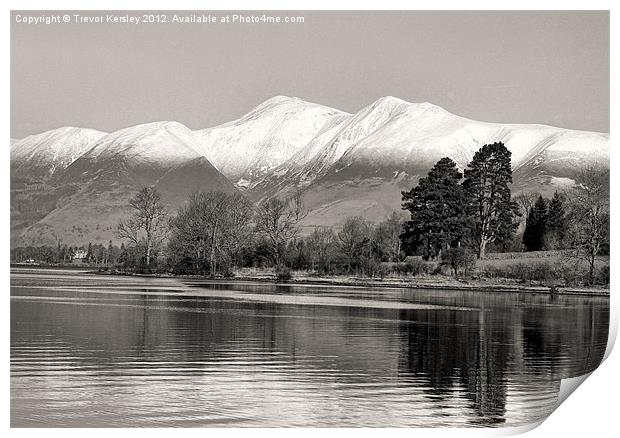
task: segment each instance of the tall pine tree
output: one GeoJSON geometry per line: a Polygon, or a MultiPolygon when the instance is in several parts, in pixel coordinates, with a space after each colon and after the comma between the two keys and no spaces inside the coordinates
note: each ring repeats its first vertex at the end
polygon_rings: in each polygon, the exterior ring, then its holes
{"type": "Polygon", "coordinates": [[[515,227],[513,221],[514,216],[519,214],[517,204],[511,200],[511,191],[509,186],[512,182],[511,153],[501,142],[485,145],[477,151],[465,172],[463,185],[467,197],[469,213],[473,219],[475,226],[475,236],[478,248],[478,258],[484,258],[489,244],[498,243],[512,236],[515,227]]]}
{"type": "Polygon", "coordinates": [[[531,208],[526,221],[526,226],[523,237],[523,242],[527,251],[539,251],[544,249],[545,239],[545,235],[547,231],[548,213],[547,201],[540,195],[532,208],[531,208]]]}
{"type": "Polygon", "coordinates": [[[460,184],[462,176],[456,165],[450,158],[444,157],[436,163],[426,177],[420,179],[418,185],[408,192],[402,192],[403,209],[410,211],[411,217],[403,226],[404,231],[401,237],[404,249],[410,252],[422,246],[425,258],[434,258],[440,255],[442,250],[452,245],[458,245],[464,234],[467,223],[465,192],[460,184]]]}
{"type": "Polygon", "coordinates": [[[567,230],[567,225],[566,212],[564,206],[563,197],[556,191],[553,197],[549,203],[547,223],[545,241],[549,249],[563,248],[567,230]]]}

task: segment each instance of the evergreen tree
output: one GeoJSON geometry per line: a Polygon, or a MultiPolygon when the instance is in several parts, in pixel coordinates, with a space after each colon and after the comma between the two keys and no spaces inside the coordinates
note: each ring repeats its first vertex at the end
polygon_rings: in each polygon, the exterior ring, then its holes
{"type": "Polygon", "coordinates": [[[117,260],[118,263],[124,265],[128,262],[129,258],[129,254],[124,244],[124,242],[121,242],[120,251],[120,253],[117,260]]]}
{"type": "Polygon", "coordinates": [[[548,212],[548,204],[547,200],[540,195],[535,204],[534,205],[534,210],[538,218],[540,231],[543,236],[547,230],[548,212]]]}
{"type": "Polygon", "coordinates": [[[548,213],[547,202],[541,195],[530,210],[530,211],[526,220],[526,226],[523,237],[523,242],[527,251],[539,251],[544,249],[545,235],[547,231],[548,213]]]}
{"type": "Polygon", "coordinates": [[[402,208],[410,212],[411,218],[403,226],[403,233],[401,237],[404,249],[410,252],[422,246],[425,259],[434,258],[441,254],[441,250],[460,243],[465,233],[467,225],[466,202],[465,193],[460,183],[462,176],[456,165],[450,158],[445,157],[438,161],[425,178],[420,179],[418,185],[408,192],[402,192],[402,208]]]}
{"type": "Polygon", "coordinates": [[[532,206],[527,215],[526,220],[526,224],[522,240],[526,251],[534,251],[536,247],[535,237],[536,233],[537,226],[537,220],[535,216],[534,208],[532,206]]]}
{"type": "Polygon", "coordinates": [[[90,262],[93,260],[94,256],[91,242],[89,242],[88,247],[87,253],[85,259],[85,261],[90,262]]]}
{"type": "Polygon", "coordinates": [[[469,213],[472,217],[474,222],[475,237],[478,248],[478,258],[484,258],[488,244],[501,242],[514,234],[515,227],[513,221],[514,216],[519,214],[519,209],[517,203],[511,200],[511,191],[508,184],[512,183],[511,153],[500,141],[495,143],[484,145],[475,155],[465,172],[463,186],[466,193],[469,213]]]}
{"type": "Polygon", "coordinates": [[[107,257],[106,264],[110,264],[114,262],[114,258],[113,260],[114,254],[114,247],[111,239],[109,242],[107,252],[107,257]]]}
{"type": "Polygon", "coordinates": [[[545,241],[548,249],[561,248],[567,232],[567,225],[566,212],[564,206],[563,197],[556,191],[553,197],[549,203],[545,241]]]}

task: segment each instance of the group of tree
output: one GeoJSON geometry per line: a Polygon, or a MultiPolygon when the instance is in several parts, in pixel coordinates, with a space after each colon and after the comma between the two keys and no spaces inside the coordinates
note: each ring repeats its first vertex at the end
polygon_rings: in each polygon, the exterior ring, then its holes
{"type": "Polygon", "coordinates": [[[11,261],[19,263],[30,261],[34,261],[38,263],[65,265],[77,262],[98,266],[114,266],[121,262],[126,252],[123,242],[120,247],[113,244],[111,240],[106,245],[99,243],[89,243],[84,246],[70,246],[63,244],[59,241],[56,246],[47,245],[20,247],[22,246],[11,248],[11,261]],[[78,258],[78,254],[84,254],[83,258],[78,258]]]}
{"type": "Polygon", "coordinates": [[[378,224],[374,224],[359,216],[347,218],[339,230],[321,226],[300,237],[300,223],[307,213],[299,193],[288,199],[269,198],[255,206],[243,195],[218,192],[199,192],[192,194],[186,203],[172,216],[165,211],[159,194],[154,188],[144,188],[131,200],[132,216],[119,224],[118,235],[128,240],[128,253],[135,255],[125,266],[142,271],[165,270],[182,274],[227,275],[236,267],[266,267],[304,269],[322,273],[360,273],[375,275],[382,261],[393,262],[403,259],[400,237],[403,220],[402,215],[395,212],[378,224]]]}
{"type": "Polygon", "coordinates": [[[403,244],[408,252],[416,252],[421,249],[425,259],[441,258],[442,253],[452,248],[471,248],[479,258],[484,258],[490,243],[500,247],[511,241],[517,225],[514,218],[519,215],[517,203],[511,199],[512,170],[510,160],[511,152],[500,142],[483,146],[475,155],[462,174],[459,170],[454,161],[447,157],[443,158],[436,163],[426,177],[420,179],[417,185],[408,192],[402,192],[403,209],[409,211],[410,219],[405,223],[402,238],[403,244]]]}
{"type": "Polygon", "coordinates": [[[565,206],[564,196],[556,191],[550,200],[545,199],[541,194],[530,208],[527,214],[526,224],[522,240],[526,251],[535,251],[561,249],[568,245],[567,236],[568,224],[565,206]]]}
{"type": "MultiPolygon", "coordinates": [[[[305,269],[321,273],[362,273],[373,275],[380,270],[383,262],[400,262],[406,254],[421,254],[426,260],[440,260],[451,267],[455,275],[470,262],[470,256],[484,258],[490,246],[500,252],[514,243],[521,210],[526,210],[526,229],[521,239],[527,251],[567,245],[578,248],[590,265],[592,275],[596,256],[608,245],[609,192],[608,178],[588,168],[571,192],[569,202],[558,192],[549,201],[540,196],[537,200],[511,199],[512,172],[510,162],[511,152],[500,142],[482,146],[462,173],[450,158],[444,157],[408,192],[402,192],[403,209],[409,212],[409,220],[395,212],[377,225],[360,216],[350,217],[338,228],[319,227],[301,234],[301,224],[306,214],[301,196],[297,194],[288,199],[270,198],[255,205],[242,195],[208,191],[193,194],[175,214],[167,211],[157,190],[147,187],[140,190],[130,202],[132,216],[118,225],[118,236],[129,244],[118,257],[118,263],[129,269],[170,271],[180,273],[216,276],[230,274],[235,267],[265,267],[305,269]]],[[[107,261],[104,253],[94,247],[87,252],[97,259],[107,261]]]]}
{"type": "Polygon", "coordinates": [[[192,195],[187,204],[180,209],[177,215],[170,223],[170,237],[167,249],[168,257],[168,262],[178,270],[189,273],[209,274],[213,276],[219,271],[226,271],[233,265],[237,264],[242,258],[244,247],[249,238],[250,230],[249,224],[252,218],[252,203],[239,194],[228,194],[220,192],[200,192],[192,195]]]}
{"type": "Polygon", "coordinates": [[[608,167],[595,164],[580,169],[574,177],[575,184],[563,193],[555,192],[551,199],[546,199],[541,195],[529,193],[519,195],[519,202],[523,210],[527,212],[526,224],[522,239],[523,247],[527,251],[564,250],[569,257],[585,261],[588,269],[588,283],[592,283],[595,273],[596,258],[609,253],[610,229],[610,210],[609,171],[608,167]]]}

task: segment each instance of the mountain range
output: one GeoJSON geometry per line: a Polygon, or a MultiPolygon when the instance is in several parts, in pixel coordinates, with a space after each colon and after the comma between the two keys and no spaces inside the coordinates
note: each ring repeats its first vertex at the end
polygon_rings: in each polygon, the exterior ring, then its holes
{"type": "Polygon", "coordinates": [[[309,230],[317,226],[339,226],[346,216],[360,215],[377,222],[400,207],[401,190],[409,190],[441,157],[450,156],[462,170],[482,145],[501,140],[512,153],[513,193],[532,191],[547,195],[573,184],[576,173],[584,165],[594,162],[609,166],[609,134],[565,129],[548,126],[478,122],[458,116],[430,103],[410,103],[394,97],[384,97],[353,114],[295,98],[276,95],[238,119],[212,128],[193,130],[177,122],[154,122],[126,128],[110,133],[85,128],[63,127],[10,142],[11,187],[11,245],[63,243],[78,244],[115,240],[114,230],[119,219],[129,214],[127,202],[142,185],[156,186],[171,211],[175,211],[195,190],[239,191],[256,203],[272,196],[287,197],[300,190],[309,213],[302,224],[309,230]]]}

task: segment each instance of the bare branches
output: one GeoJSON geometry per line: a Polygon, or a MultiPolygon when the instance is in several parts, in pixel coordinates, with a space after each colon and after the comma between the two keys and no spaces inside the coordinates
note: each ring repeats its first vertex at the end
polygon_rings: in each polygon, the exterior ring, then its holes
{"type": "Polygon", "coordinates": [[[214,277],[218,269],[234,261],[247,243],[250,238],[250,226],[252,218],[252,206],[251,202],[239,194],[230,194],[219,192],[200,192],[192,195],[188,204],[182,208],[173,223],[173,228],[169,246],[174,256],[178,259],[188,258],[194,261],[194,270],[201,272],[208,271],[214,277]]]}
{"type": "Polygon", "coordinates": [[[522,216],[526,216],[529,212],[531,208],[533,208],[536,201],[540,193],[530,191],[524,192],[526,191],[520,191],[522,192],[512,198],[518,204],[520,212],[522,216]]]}
{"type": "Polygon", "coordinates": [[[609,243],[610,212],[609,195],[609,169],[596,166],[589,166],[582,169],[576,181],[576,186],[571,190],[568,198],[570,210],[569,219],[570,226],[569,233],[576,251],[576,256],[587,261],[589,267],[588,278],[589,283],[593,283],[596,258],[601,251],[604,245],[609,243]]]}
{"type": "Polygon", "coordinates": [[[144,187],[128,202],[133,211],[131,218],[125,221],[121,220],[118,225],[117,230],[117,234],[120,238],[128,240],[136,247],[143,242],[145,250],[145,264],[147,268],[149,267],[153,250],[159,247],[165,239],[169,230],[169,221],[167,212],[162,202],[160,193],[154,187],[144,187]]]}
{"type": "Polygon", "coordinates": [[[307,213],[304,206],[301,194],[298,191],[293,197],[286,201],[278,198],[272,198],[268,199],[258,206],[255,218],[256,222],[256,231],[266,239],[270,247],[274,264],[278,265],[282,264],[285,249],[288,242],[294,238],[298,232],[298,225],[307,213]]]}
{"type": "Polygon", "coordinates": [[[137,222],[132,219],[127,220],[121,220],[118,225],[116,235],[121,239],[129,240],[133,245],[138,245],[139,241],[139,227],[137,224],[137,222]]]}

